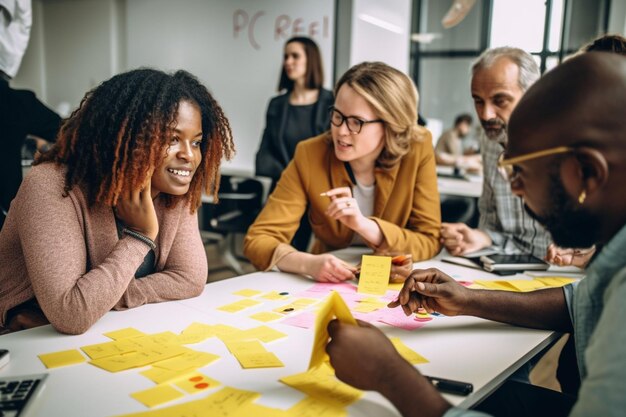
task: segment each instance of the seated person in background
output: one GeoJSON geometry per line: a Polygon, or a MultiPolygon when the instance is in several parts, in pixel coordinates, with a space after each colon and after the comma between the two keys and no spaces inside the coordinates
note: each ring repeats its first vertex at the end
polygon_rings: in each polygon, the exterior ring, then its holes
{"type": "Polygon", "coordinates": [[[141,69],[114,76],[87,94],[79,107],[62,126],[56,145],[37,159],[12,204],[0,236],[0,329],[17,330],[50,323],[61,333],[76,334],[84,332],[110,309],[126,309],[149,303],[193,297],[201,293],[208,277],[206,255],[200,237],[196,212],[203,191],[216,195],[221,157],[230,158],[234,152],[230,126],[220,107],[204,86],[187,72],[179,71],[172,75],[149,69],[141,69]]]}
{"type": "Polygon", "coordinates": [[[441,242],[451,255],[461,255],[479,250],[493,245],[505,251],[515,253],[530,253],[542,259],[545,255],[550,241],[549,233],[534,219],[525,213],[522,200],[511,192],[508,182],[497,166],[498,160],[504,151],[508,140],[506,130],[510,115],[525,92],[539,77],[539,68],[531,55],[517,48],[502,47],[486,50],[472,66],[471,92],[477,115],[484,129],[484,136],[481,141],[481,150],[484,174],[483,189],[478,205],[480,215],[478,229],[473,229],[462,223],[442,223],[441,242]]]}
{"type": "Polygon", "coordinates": [[[298,144],[294,158],[286,169],[263,210],[248,231],[244,241],[244,253],[258,269],[267,270],[275,266],[282,271],[310,275],[317,281],[338,282],[355,277],[355,268],[326,252],[347,247],[353,244],[364,244],[375,250],[411,254],[414,260],[429,259],[439,251],[440,210],[436,179],[434,154],[429,132],[416,124],[418,94],[413,82],[401,72],[381,62],[366,62],[354,66],[341,77],[335,89],[335,106],[331,111],[331,131],[298,144]],[[309,218],[316,240],[311,254],[298,251],[288,244],[309,204],[309,218]]]}
{"type": "Polygon", "coordinates": [[[445,166],[452,166],[473,172],[478,172],[482,169],[480,155],[474,155],[471,149],[464,150],[463,140],[468,137],[471,129],[472,121],[471,115],[467,114],[462,114],[457,116],[454,123],[454,127],[444,132],[436,143],[435,151],[436,161],[438,165],[445,166]]]}
{"type": "MultiPolygon", "coordinates": [[[[529,214],[538,219],[549,229],[556,243],[564,246],[585,247],[598,244],[602,249],[589,268],[585,279],[567,286],[525,293],[467,289],[437,269],[415,271],[405,283],[398,300],[389,306],[401,305],[408,315],[422,305],[429,312],[437,311],[449,316],[472,315],[516,325],[560,331],[573,331],[582,384],[577,398],[537,386],[509,381],[476,408],[500,416],[622,416],[626,407],[626,329],[622,323],[626,313],[626,217],[626,200],[622,187],[626,179],[626,119],[622,116],[626,103],[626,59],[609,54],[586,54],[571,59],[548,73],[525,95],[511,118],[509,143],[502,166],[507,169],[513,193],[524,198],[529,214]]],[[[332,321],[329,325],[330,341],[327,351],[338,378],[359,388],[380,391],[406,416],[486,416],[480,412],[453,408],[415,368],[401,358],[382,332],[365,322],[355,326],[332,321]],[[367,347],[355,354],[355,346],[367,347]]]]}

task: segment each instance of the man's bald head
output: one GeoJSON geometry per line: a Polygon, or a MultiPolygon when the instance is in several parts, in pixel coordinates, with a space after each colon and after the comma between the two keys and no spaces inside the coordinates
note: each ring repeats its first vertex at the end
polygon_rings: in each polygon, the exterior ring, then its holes
{"type": "Polygon", "coordinates": [[[509,155],[557,146],[576,144],[594,144],[602,148],[609,147],[624,148],[626,144],[626,59],[622,56],[603,53],[589,53],[571,59],[548,73],[527,91],[512,115],[509,128],[509,155]]]}
{"type": "Polygon", "coordinates": [[[623,191],[626,175],[626,59],[618,55],[603,53],[589,53],[569,60],[546,75],[525,93],[512,115],[509,126],[509,141],[506,153],[509,158],[519,157],[513,165],[517,177],[511,184],[512,191],[522,197],[529,212],[549,230],[557,244],[568,247],[586,247],[596,243],[607,243],[626,223],[626,196],[623,191]],[[538,150],[552,153],[537,154],[538,150]]]}

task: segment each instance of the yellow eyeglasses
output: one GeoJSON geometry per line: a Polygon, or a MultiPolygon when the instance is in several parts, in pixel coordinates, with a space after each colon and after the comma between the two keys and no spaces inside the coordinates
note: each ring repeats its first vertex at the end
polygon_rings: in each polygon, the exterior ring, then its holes
{"type": "Polygon", "coordinates": [[[575,147],[565,146],[561,146],[533,152],[510,158],[505,158],[504,152],[499,156],[498,167],[502,169],[507,179],[511,182],[516,181],[518,173],[515,169],[515,164],[547,156],[571,152],[575,150],[575,147]]]}

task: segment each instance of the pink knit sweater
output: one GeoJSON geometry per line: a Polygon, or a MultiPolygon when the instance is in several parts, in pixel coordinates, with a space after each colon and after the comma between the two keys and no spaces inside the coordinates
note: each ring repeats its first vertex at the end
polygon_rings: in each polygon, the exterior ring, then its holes
{"type": "Polygon", "coordinates": [[[166,209],[159,197],[154,201],[159,224],[159,233],[156,240],[156,273],[135,280],[134,275],[149,249],[145,243],[125,235],[119,240],[112,208],[100,205],[89,208],[85,196],[79,187],[74,187],[67,197],[63,197],[65,168],[49,163],[32,167],[11,205],[6,221],[0,234],[0,325],[5,325],[7,310],[35,297],[49,321],[59,332],[73,334],[83,333],[110,309],[123,310],[148,303],[187,298],[199,295],[203,290],[207,276],[207,260],[199,232],[197,214],[189,214],[189,208],[181,204],[172,209],[166,209]]]}

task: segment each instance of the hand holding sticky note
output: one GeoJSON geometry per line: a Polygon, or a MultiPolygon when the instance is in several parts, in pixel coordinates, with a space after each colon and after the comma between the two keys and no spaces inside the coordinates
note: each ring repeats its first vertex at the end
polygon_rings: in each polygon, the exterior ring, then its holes
{"type": "Polygon", "coordinates": [[[316,317],[314,342],[309,367],[310,370],[316,368],[329,361],[326,353],[325,348],[329,338],[327,327],[330,321],[336,317],[340,322],[357,325],[356,321],[350,311],[341,297],[337,292],[333,291],[318,312],[316,317]]]}
{"type": "Polygon", "coordinates": [[[362,257],[360,279],[359,277],[358,293],[363,293],[375,295],[382,295],[386,293],[388,285],[391,268],[391,262],[392,258],[388,256],[383,256],[363,255],[362,257]]]}

